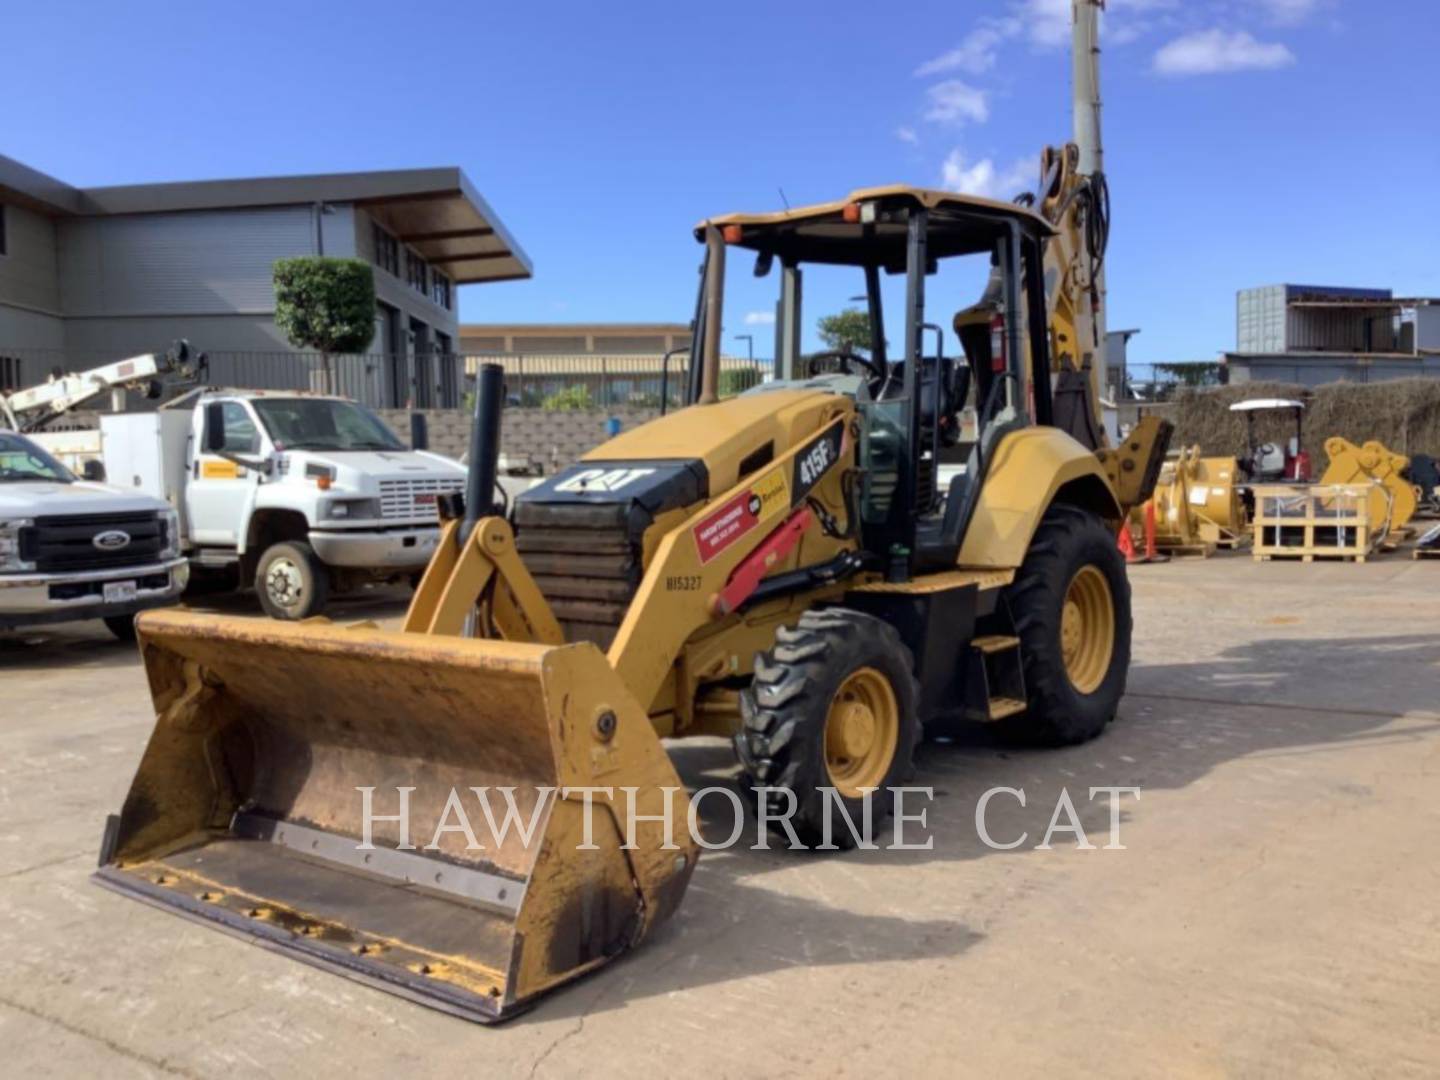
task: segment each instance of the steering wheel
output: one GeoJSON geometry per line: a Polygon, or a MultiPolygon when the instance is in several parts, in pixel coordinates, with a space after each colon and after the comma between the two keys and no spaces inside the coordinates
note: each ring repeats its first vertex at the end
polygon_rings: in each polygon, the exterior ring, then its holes
{"type": "Polygon", "coordinates": [[[806,369],[807,377],[814,377],[820,374],[818,367],[821,361],[838,359],[848,373],[851,363],[857,364],[866,370],[873,379],[883,382],[888,374],[882,365],[876,361],[846,350],[833,350],[813,354],[807,360],[806,369]]]}

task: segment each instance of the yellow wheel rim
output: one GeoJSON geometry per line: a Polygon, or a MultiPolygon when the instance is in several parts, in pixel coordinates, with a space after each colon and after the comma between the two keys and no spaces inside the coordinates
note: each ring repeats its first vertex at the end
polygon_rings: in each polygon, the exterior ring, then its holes
{"type": "Polygon", "coordinates": [[[1076,690],[1083,694],[1091,694],[1099,688],[1109,670],[1114,648],[1115,626],[1114,604],[1108,580],[1095,565],[1086,565],[1076,572],[1066,591],[1061,614],[1060,645],[1067,676],[1076,690]]]}
{"type": "Polygon", "coordinates": [[[836,691],[827,713],[824,738],[827,770],[831,784],[846,798],[860,798],[865,788],[878,788],[888,772],[894,759],[900,724],[898,701],[889,680],[875,668],[865,667],[850,673],[836,691]]]}

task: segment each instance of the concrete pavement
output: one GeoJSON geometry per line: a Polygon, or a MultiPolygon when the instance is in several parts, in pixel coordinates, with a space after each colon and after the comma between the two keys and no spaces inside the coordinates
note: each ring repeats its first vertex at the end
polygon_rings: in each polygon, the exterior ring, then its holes
{"type": "MultiPolygon", "coordinates": [[[[928,817],[934,850],[808,855],[743,851],[705,857],[679,915],[640,950],[499,1029],[469,1025],[104,892],[89,883],[105,815],[119,808],[153,719],[138,660],[96,624],[0,638],[0,1039],[9,1074],[177,1076],[489,1073],[498,1076],[1030,1075],[1103,1071],[1118,1076],[1224,1075],[1421,1076],[1440,1072],[1440,687],[1440,565],[1390,557],[1365,565],[1254,564],[1244,556],[1134,568],[1137,655],[1120,718],[1100,741],[1063,751],[1016,752],[976,736],[922,749],[917,782],[937,789],[928,817]],[[1068,835],[1037,851],[1063,787],[1097,848],[1079,851],[1068,835]],[[994,785],[1024,788],[1027,803],[997,795],[986,817],[995,840],[1029,839],[1011,851],[991,850],[975,834],[976,801],[994,785]],[[1105,850],[1110,812],[1088,789],[1138,785],[1142,797],[1122,801],[1121,850],[1105,850]]],[[[708,740],[674,748],[684,778],[694,785],[732,771],[727,747],[708,740]]],[[[397,617],[397,604],[367,601],[338,610],[339,618],[397,617]]]]}

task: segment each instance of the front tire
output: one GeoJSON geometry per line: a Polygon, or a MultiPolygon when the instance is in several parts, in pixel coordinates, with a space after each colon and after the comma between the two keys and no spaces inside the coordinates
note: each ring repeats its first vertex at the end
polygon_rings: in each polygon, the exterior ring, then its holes
{"type": "Polygon", "coordinates": [[[329,597],[329,572],[309,544],[303,541],[288,541],[273,545],[263,553],[256,570],[255,587],[263,610],[272,618],[291,621],[305,619],[318,614],[324,609],[329,597]]]}
{"type": "Polygon", "coordinates": [[[109,631],[117,640],[127,643],[134,643],[137,637],[135,623],[135,615],[128,615],[103,617],[103,623],[109,631]]]}
{"type": "MultiPolygon", "coordinates": [[[[825,843],[826,808],[836,797],[857,827],[864,819],[864,791],[871,788],[872,825],[876,827],[894,812],[893,789],[913,776],[913,754],[920,735],[912,657],[893,627],[869,615],[847,609],[833,608],[803,613],[796,627],[777,630],[775,647],[757,656],[752,686],[741,693],[742,730],[734,741],[751,793],[773,815],[783,815],[789,805],[781,789],[794,794],[795,810],[789,821],[801,843],[811,847],[825,843]]],[[[832,806],[829,843],[844,848],[854,847],[855,837],[832,806]]]]}
{"type": "Polygon", "coordinates": [[[1002,735],[1015,742],[1041,747],[1078,744],[1098,736],[1113,719],[1124,691],[1130,662],[1132,627],[1130,590],[1124,562],[1112,533],[1096,515],[1072,506],[1058,505],[1049,508],[1006,597],[1019,637],[1028,709],[996,724],[1002,735]]]}

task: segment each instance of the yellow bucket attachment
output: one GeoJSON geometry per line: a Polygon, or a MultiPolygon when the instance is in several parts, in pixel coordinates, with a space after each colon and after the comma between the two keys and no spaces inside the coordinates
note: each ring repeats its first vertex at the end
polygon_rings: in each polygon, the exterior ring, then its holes
{"type": "Polygon", "coordinates": [[[680,782],[646,715],[598,650],[588,643],[557,647],[158,611],[141,616],[138,633],[158,720],[123,809],[108,822],[97,880],[111,889],[247,936],[269,947],[461,1016],[487,1022],[504,1018],[546,990],[592,969],[632,947],[679,905],[695,863],[680,782]],[[666,802],[673,821],[673,844],[666,843],[666,802]]]}
{"type": "Polygon", "coordinates": [[[1372,485],[1368,497],[1368,513],[1372,534],[1403,529],[1418,509],[1419,489],[1405,478],[1405,471],[1409,465],[1409,457],[1391,452],[1382,442],[1371,440],[1359,447],[1338,435],[1326,440],[1324,447],[1329,461],[1320,482],[1325,485],[1372,485]]]}

